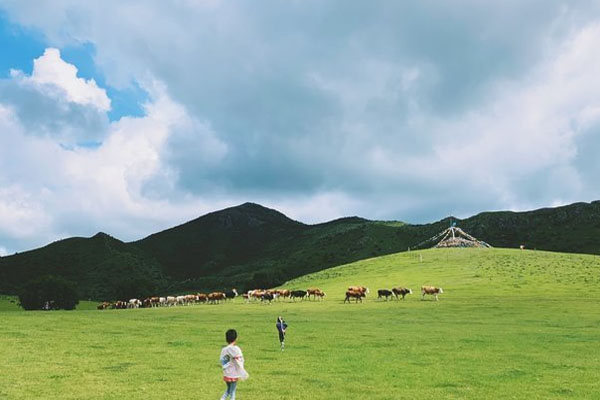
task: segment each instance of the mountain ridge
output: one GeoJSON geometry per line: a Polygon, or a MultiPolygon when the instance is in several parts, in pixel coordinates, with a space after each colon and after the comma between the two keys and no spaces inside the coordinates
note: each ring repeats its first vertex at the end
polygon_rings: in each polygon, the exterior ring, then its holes
{"type": "Polygon", "coordinates": [[[408,224],[398,221],[373,221],[358,217],[345,217],[318,224],[309,225],[291,219],[279,211],[253,203],[247,203],[209,213],[184,223],[131,242],[123,242],[102,231],[89,238],[67,238],[36,249],[0,258],[0,293],[14,293],[25,282],[41,275],[54,274],[76,282],[82,298],[111,299],[126,293],[136,294],[136,287],[144,287],[146,292],[155,292],[223,289],[233,287],[240,289],[273,286],[302,275],[357,260],[404,251],[443,230],[453,221],[466,231],[496,247],[517,247],[521,245],[542,250],[597,254],[600,248],[594,239],[600,235],[600,200],[589,203],[580,202],[569,205],[521,212],[503,211],[482,212],[466,219],[448,217],[429,224],[408,224]]]}

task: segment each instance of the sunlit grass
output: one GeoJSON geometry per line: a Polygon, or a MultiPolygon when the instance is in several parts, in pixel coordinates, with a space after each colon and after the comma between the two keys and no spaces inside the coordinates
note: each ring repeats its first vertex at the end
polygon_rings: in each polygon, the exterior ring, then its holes
{"type": "MultiPolygon", "coordinates": [[[[520,399],[599,398],[600,359],[597,347],[600,337],[600,259],[587,256],[524,251],[471,249],[410,252],[364,261],[324,271],[287,283],[290,288],[320,287],[328,293],[325,302],[281,302],[270,305],[237,303],[160,309],[54,312],[7,312],[0,299],[0,359],[3,363],[0,378],[0,399],[151,399],[178,398],[217,399],[224,388],[217,359],[226,329],[237,328],[251,378],[239,384],[238,398],[313,399],[516,398],[520,399]],[[411,287],[415,293],[404,301],[376,301],[376,288],[411,287]],[[343,304],[344,292],[349,285],[367,285],[372,291],[363,304],[343,304]],[[290,325],[285,353],[280,352],[274,320],[282,313],[290,325]],[[420,301],[419,288],[422,284],[442,286],[445,292],[438,301],[420,301]]],[[[94,305],[82,302],[82,309],[94,305]]]]}

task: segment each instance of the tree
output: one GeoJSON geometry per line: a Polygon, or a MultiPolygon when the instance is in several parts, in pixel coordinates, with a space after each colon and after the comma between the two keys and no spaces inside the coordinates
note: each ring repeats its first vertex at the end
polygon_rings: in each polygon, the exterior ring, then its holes
{"type": "Polygon", "coordinates": [[[158,289],[157,284],[147,277],[139,276],[134,276],[124,280],[117,284],[115,289],[116,299],[122,300],[126,301],[133,298],[142,299],[155,295],[158,289]]]}
{"type": "Polygon", "coordinates": [[[60,309],[71,310],[75,308],[79,301],[76,287],[74,283],[59,277],[49,275],[37,278],[25,284],[18,295],[21,306],[26,310],[39,310],[60,309]]]}

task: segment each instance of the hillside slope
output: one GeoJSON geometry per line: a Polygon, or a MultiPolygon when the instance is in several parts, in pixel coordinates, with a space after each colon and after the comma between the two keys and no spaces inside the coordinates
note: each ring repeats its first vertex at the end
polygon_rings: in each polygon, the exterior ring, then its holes
{"type": "Polygon", "coordinates": [[[338,265],[372,257],[404,251],[431,237],[455,222],[468,232],[496,247],[515,248],[522,244],[529,248],[565,252],[600,253],[600,201],[589,203],[578,203],[568,206],[525,212],[487,212],[465,219],[447,218],[432,224],[412,225],[395,222],[372,221],[356,217],[349,217],[315,225],[307,225],[290,219],[278,211],[250,203],[211,213],[179,226],[149,236],[136,242],[124,243],[102,233],[90,239],[75,238],[57,242],[40,249],[0,258],[0,292],[14,293],[20,285],[35,276],[46,274],[56,274],[76,282],[83,298],[110,299],[120,292],[125,280],[132,286],[138,281],[144,281],[144,286],[172,292],[195,290],[210,290],[236,287],[243,290],[254,287],[271,287],[290,279],[338,265]]]}
{"type": "Polygon", "coordinates": [[[90,238],[71,238],[55,242],[42,248],[6,257],[0,258],[0,293],[15,293],[21,284],[39,276],[48,275],[61,276],[76,283],[81,297],[94,299],[115,298],[128,286],[144,284],[158,289],[165,281],[161,266],[156,260],[139,249],[103,233],[99,233],[90,238]]]}

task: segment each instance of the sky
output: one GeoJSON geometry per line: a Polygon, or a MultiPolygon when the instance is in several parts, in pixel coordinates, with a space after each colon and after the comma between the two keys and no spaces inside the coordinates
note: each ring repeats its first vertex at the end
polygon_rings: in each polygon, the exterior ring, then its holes
{"type": "Polygon", "coordinates": [[[65,0],[31,2],[0,0],[0,256],[31,249],[68,237],[91,236],[100,230],[125,241],[136,240],[212,211],[250,201],[276,209],[297,220],[314,224],[349,215],[426,224],[450,215],[464,218],[488,210],[525,210],[600,199],[600,1],[434,1],[262,0],[89,1],[65,0]]]}

